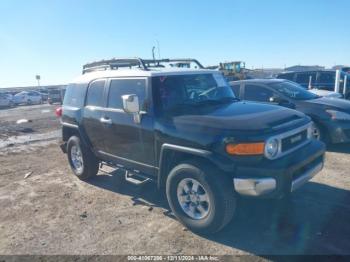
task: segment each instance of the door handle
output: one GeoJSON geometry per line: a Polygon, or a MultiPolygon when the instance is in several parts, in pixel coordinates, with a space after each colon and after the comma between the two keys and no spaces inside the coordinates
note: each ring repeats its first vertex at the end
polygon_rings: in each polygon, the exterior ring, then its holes
{"type": "Polygon", "coordinates": [[[100,122],[104,124],[112,124],[112,120],[110,118],[106,118],[102,117],[101,119],[100,117],[100,122]]]}

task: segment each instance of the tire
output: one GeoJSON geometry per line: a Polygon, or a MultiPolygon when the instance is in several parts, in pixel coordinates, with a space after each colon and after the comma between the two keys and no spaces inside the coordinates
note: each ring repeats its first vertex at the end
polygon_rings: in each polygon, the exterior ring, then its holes
{"type": "Polygon", "coordinates": [[[27,100],[27,103],[25,104],[30,105],[32,104],[32,101],[31,100],[27,100]]]}
{"type": "Polygon", "coordinates": [[[174,214],[179,220],[183,224],[191,230],[198,233],[207,234],[216,233],[225,227],[231,220],[234,214],[236,207],[236,199],[233,188],[232,181],[227,177],[219,172],[214,168],[202,162],[190,162],[180,164],[173,168],[170,172],[166,182],[166,193],[169,204],[174,214]],[[194,201],[188,204],[183,202],[180,205],[181,199],[181,193],[186,194],[185,190],[182,191],[182,185],[187,184],[193,191],[194,185],[199,182],[197,193],[201,196],[206,196],[207,202],[200,200],[202,212],[196,207],[194,208],[195,212],[190,215],[189,213],[194,204],[194,201]],[[181,192],[179,198],[179,192],[181,192]]]}
{"type": "Polygon", "coordinates": [[[329,145],[331,142],[329,135],[327,134],[325,129],[323,127],[316,123],[314,123],[313,126],[313,134],[315,139],[323,142],[327,145],[329,145]],[[316,134],[317,132],[317,136],[316,134]]]}
{"type": "Polygon", "coordinates": [[[84,146],[79,137],[73,136],[68,140],[67,147],[67,155],[70,166],[73,172],[78,178],[82,180],[86,180],[92,177],[97,175],[99,168],[99,162],[90,150],[85,146],[84,146]],[[79,155],[80,161],[74,160],[72,155],[72,151],[75,156],[79,155]],[[76,151],[80,149],[80,153],[76,151]],[[79,166],[77,162],[80,162],[79,166]]]}

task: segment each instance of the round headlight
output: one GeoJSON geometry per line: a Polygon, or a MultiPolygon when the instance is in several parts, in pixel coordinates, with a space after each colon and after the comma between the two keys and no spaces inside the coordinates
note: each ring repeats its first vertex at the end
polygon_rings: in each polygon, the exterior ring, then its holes
{"type": "Polygon", "coordinates": [[[265,144],[265,156],[270,159],[272,159],[276,157],[278,153],[279,147],[279,140],[275,138],[274,138],[267,140],[267,142],[265,144]]]}

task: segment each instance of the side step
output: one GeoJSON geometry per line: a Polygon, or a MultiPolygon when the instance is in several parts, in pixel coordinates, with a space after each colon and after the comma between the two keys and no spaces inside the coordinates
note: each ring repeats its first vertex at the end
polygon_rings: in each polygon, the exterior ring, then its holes
{"type": "Polygon", "coordinates": [[[125,175],[125,180],[135,185],[139,185],[138,186],[146,183],[150,181],[151,181],[151,179],[141,174],[131,173],[131,172],[126,170],[125,175]]]}

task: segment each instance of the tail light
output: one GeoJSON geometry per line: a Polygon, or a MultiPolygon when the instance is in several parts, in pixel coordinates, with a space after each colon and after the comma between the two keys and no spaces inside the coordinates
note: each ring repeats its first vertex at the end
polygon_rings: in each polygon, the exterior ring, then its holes
{"type": "Polygon", "coordinates": [[[58,118],[62,117],[62,107],[58,107],[55,111],[55,113],[58,118]]]}

